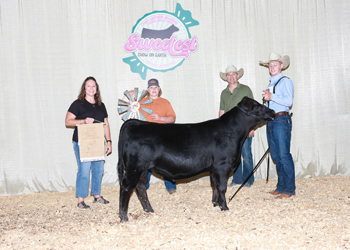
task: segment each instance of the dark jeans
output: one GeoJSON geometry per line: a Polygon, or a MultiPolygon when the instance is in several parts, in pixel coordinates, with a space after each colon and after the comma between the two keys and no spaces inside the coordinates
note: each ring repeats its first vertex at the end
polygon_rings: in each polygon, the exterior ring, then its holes
{"type": "MultiPolygon", "coordinates": [[[[241,184],[247,179],[249,175],[253,170],[253,162],[251,150],[252,137],[247,137],[243,145],[242,150],[242,155],[243,161],[241,161],[238,167],[233,176],[232,182],[236,184],[241,184]]],[[[246,183],[245,186],[251,186],[254,182],[254,175],[252,175],[246,183]]]]}
{"type": "Polygon", "coordinates": [[[292,125],[291,117],[288,115],[284,115],[276,118],[274,120],[267,123],[267,135],[271,154],[272,158],[275,162],[278,176],[278,181],[276,191],[282,193],[291,195],[295,195],[295,171],[293,159],[290,150],[291,133],[292,125]]]}

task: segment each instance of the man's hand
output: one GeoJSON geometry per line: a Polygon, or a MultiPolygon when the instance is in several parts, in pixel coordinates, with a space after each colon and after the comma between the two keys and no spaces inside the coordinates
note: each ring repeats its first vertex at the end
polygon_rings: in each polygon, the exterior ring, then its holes
{"type": "Polygon", "coordinates": [[[271,95],[272,95],[269,91],[265,90],[263,90],[264,94],[262,94],[262,98],[263,97],[265,101],[270,101],[271,99],[271,95]]]}

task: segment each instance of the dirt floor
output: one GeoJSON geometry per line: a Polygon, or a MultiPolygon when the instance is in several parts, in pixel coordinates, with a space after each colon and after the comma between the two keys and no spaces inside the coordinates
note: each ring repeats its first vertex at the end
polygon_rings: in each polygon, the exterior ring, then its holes
{"type": "MultiPolygon", "coordinates": [[[[93,197],[87,197],[86,202],[92,208],[87,210],[78,209],[76,205],[75,192],[53,193],[48,192],[17,196],[0,196],[0,249],[350,249],[350,176],[334,176],[332,177],[319,177],[297,180],[297,194],[291,198],[279,200],[267,193],[275,188],[276,180],[271,179],[267,185],[264,180],[257,180],[251,188],[242,188],[228,205],[231,210],[223,212],[211,203],[212,190],[208,180],[178,185],[177,193],[168,195],[162,182],[151,185],[148,194],[154,213],[147,213],[143,211],[135,193],[131,199],[129,209],[129,222],[121,223],[118,216],[119,196],[119,187],[102,187],[102,194],[111,204],[105,205],[92,203],[93,197]]],[[[234,193],[238,187],[231,187],[226,194],[227,201],[234,193]]]]}

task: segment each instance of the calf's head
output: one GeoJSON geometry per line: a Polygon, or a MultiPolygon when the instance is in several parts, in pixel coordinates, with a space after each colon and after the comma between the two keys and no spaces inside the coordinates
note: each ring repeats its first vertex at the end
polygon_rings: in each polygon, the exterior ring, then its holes
{"type": "Polygon", "coordinates": [[[260,122],[273,120],[275,115],[275,113],[274,111],[259,103],[253,99],[246,97],[244,97],[240,103],[238,103],[237,107],[242,110],[242,111],[248,115],[253,115],[260,118],[260,122]]]}

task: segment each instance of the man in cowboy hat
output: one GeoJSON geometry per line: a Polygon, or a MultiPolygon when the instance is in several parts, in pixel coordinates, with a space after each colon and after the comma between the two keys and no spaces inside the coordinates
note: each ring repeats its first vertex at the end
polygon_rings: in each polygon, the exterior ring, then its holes
{"type": "Polygon", "coordinates": [[[263,97],[266,102],[267,100],[267,106],[275,111],[275,120],[267,122],[267,134],[271,156],[275,162],[278,175],[278,181],[276,190],[268,192],[273,195],[279,195],[275,198],[288,198],[295,194],[295,171],[293,159],[290,151],[290,147],[292,123],[289,110],[293,103],[294,87],[293,82],[287,77],[283,76],[282,71],[288,67],[291,59],[286,55],[282,57],[278,54],[272,51],[267,62],[259,61],[260,65],[264,66],[269,68],[270,76],[270,83],[267,90],[263,90],[263,97]]]}
{"type": "MultiPolygon", "coordinates": [[[[233,108],[246,96],[252,98],[253,96],[251,89],[246,85],[239,83],[238,80],[243,76],[244,72],[242,68],[239,70],[233,65],[229,65],[226,69],[226,73],[220,72],[220,76],[223,80],[228,82],[228,86],[222,91],[220,98],[220,104],[219,117],[233,108]]],[[[241,161],[232,178],[232,182],[229,186],[239,185],[242,184],[253,170],[253,162],[251,150],[252,137],[254,136],[254,130],[251,130],[246,139],[242,148],[242,152],[243,162],[241,161]]],[[[244,186],[249,187],[253,184],[254,180],[253,174],[246,183],[244,186]]]]}

